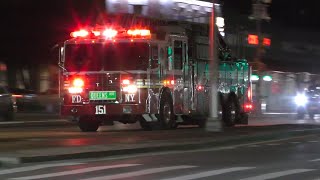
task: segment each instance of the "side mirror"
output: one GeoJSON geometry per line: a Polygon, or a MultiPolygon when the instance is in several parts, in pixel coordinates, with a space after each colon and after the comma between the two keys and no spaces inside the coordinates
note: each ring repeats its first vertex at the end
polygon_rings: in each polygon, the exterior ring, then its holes
{"type": "Polygon", "coordinates": [[[59,52],[59,63],[64,63],[64,47],[60,47],[59,52]]]}

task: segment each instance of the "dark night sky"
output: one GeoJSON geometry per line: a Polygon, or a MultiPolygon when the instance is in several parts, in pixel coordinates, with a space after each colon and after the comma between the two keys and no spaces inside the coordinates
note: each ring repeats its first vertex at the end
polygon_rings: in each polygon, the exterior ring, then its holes
{"type": "MultiPolygon", "coordinates": [[[[69,33],[79,25],[89,21],[92,15],[103,9],[103,0],[13,0],[5,0],[1,2],[0,13],[0,24],[1,22],[0,37],[2,43],[0,51],[0,59],[5,59],[16,63],[41,62],[50,58],[50,49],[54,44],[63,40],[69,37],[69,33]]],[[[270,10],[273,24],[284,28],[296,28],[320,33],[320,10],[318,10],[318,0],[273,0],[270,10]]],[[[235,14],[249,15],[251,8],[251,0],[224,0],[224,6],[233,10],[235,14]]],[[[320,43],[320,39],[315,42],[320,43]]],[[[51,59],[52,62],[57,61],[51,59]]]]}

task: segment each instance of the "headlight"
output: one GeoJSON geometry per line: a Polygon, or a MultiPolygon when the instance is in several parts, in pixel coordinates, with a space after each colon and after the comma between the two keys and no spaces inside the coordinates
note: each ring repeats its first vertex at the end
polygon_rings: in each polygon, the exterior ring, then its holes
{"type": "Polygon", "coordinates": [[[308,100],[306,96],[304,95],[306,94],[299,94],[295,96],[295,101],[296,105],[301,106],[303,106],[307,104],[308,100]]]}

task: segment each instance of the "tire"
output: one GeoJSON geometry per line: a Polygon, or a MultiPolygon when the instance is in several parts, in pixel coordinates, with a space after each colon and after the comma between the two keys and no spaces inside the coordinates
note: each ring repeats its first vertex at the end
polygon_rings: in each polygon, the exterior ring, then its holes
{"type": "Polygon", "coordinates": [[[162,97],[161,95],[160,105],[160,109],[159,120],[161,128],[162,129],[173,129],[177,127],[176,124],[175,117],[173,109],[173,103],[171,95],[167,92],[163,92],[162,97]]]}
{"type": "Polygon", "coordinates": [[[86,132],[96,132],[98,129],[101,123],[101,122],[97,120],[94,116],[81,116],[79,119],[78,125],[81,130],[81,131],[86,132]]]}
{"type": "Polygon", "coordinates": [[[237,96],[230,94],[227,101],[224,105],[223,110],[223,121],[225,125],[225,126],[229,127],[233,127],[239,119],[240,115],[240,110],[238,101],[236,97],[237,96]]]}
{"type": "Polygon", "coordinates": [[[139,123],[142,129],[146,131],[151,131],[152,129],[152,124],[151,123],[146,121],[143,117],[139,117],[139,123]]]}

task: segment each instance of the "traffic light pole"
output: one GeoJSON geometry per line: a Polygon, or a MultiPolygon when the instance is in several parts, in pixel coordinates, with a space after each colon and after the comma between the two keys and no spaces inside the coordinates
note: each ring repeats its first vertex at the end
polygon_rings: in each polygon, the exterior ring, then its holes
{"type": "Polygon", "coordinates": [[[216,50],[215,45],[216,47],[215,39],[216,41],[215,32],[215,4],[213,0],[213,4],[210,21],[209,44],[210,44],[209,49],[210,62],[209,66],[210,74],[210,85],[209,114],[206,125],[206,131],[213,132],[218,132],[222,131],[222,124],[218,117],[218,74],[218,63],[219,65],[218,59],[216,55],[216,50]]]}

